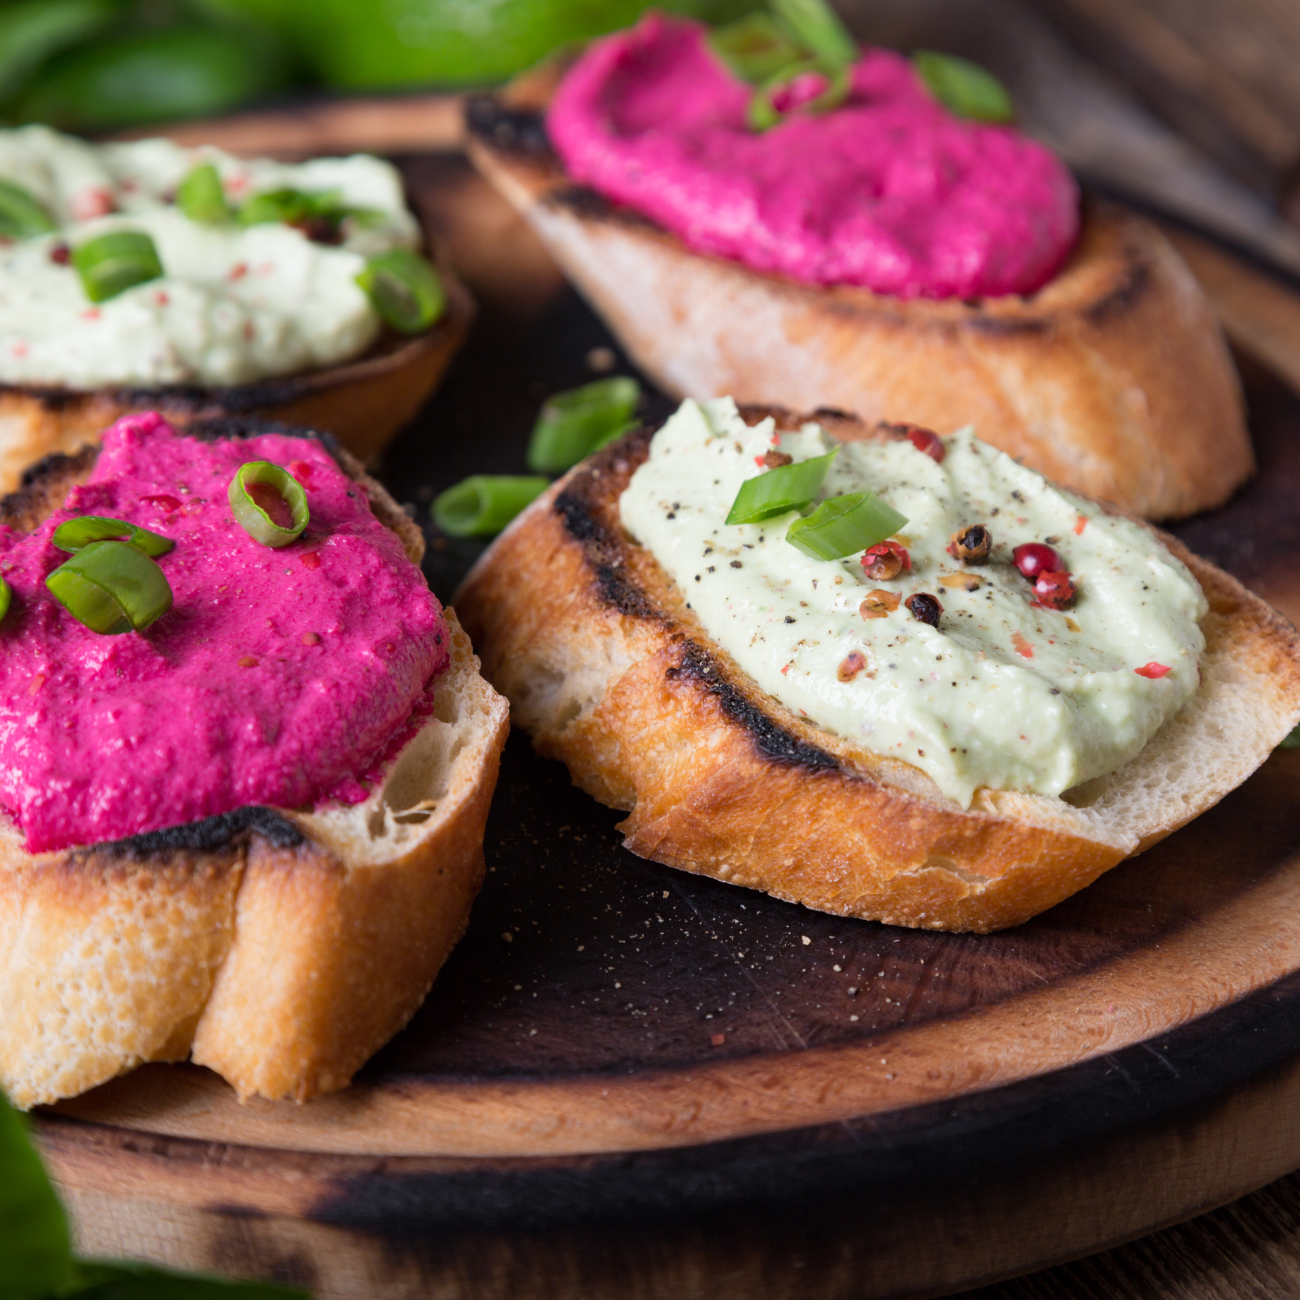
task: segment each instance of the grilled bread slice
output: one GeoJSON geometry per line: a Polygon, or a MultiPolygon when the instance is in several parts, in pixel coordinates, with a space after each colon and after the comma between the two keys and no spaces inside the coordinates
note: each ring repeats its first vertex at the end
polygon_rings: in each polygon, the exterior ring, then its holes
{"type": "Polygon", "coordinates": [[[52,453],[69,453],[96,442],[101,431],[122,416],[154,409],[178,428],[202,419],[254,416],[329,432],[360,460],[371,461],[416,413],[431,394],[462,343],[476,309],[469,292],[442,261],[437,267],[446,295],[446,310],[427,332],[413,337],[386,331],[364,356],[341,364],[222,389],[180,388],[108,388],[88,390],[26,385],[0,385],[0,494],[16,491],[26,469],[52,453]]]}
{"type": "MultiPolygon", "coordinates": [[[[1300,718],[1300,638],[1277,614],[1228,576],[1165,536],[1161,541],[1192,570],[1209,600],[1201,687],[1191,702],[1121,769],[1054,798],[981,788],[968,810],[951,800],[920,770],[823,731],[766,694],[712,641],[665,572],[620,526],[618,498],[647,454],[651,433],[641,428],[584,462],[529,508],[482,557],[457,594],[457,607],[483,658],[485,676],[510,699],[513,717],[543,754],[565,761],[576,784],[605,804],[628,811],[624,845],[638,855],[834,913],[932,929],[988,931],[1016,924],[1055,904],[1206,810],[1249,776],[1300,718]]],[[[868,436],[860,421],[821,411],[812,418],[844,440],[868,436]]],[[[748,424],[775,414],[779,428],[798,429],[805,419],[769,409],[741,408],[748,424]]]]}
{"type": "MultiPolygon", "coordinates": [[[[360,1065],[410,1019],[463,931],[483,877],[483,833],[508,724],[506,703],[482,680],[468,639],[448,608],[452,663],[438,682],[434,716],[402,749],[365,803],[310,811],[254,807],[122,841],[32,855],[12,822],[0,816],[0,1086],[23,1108],[79,1093],[148,1061],[192,1060],[220,1072],[243,1097],[303,1099],[346,1086],[360,1065]]],[[[44,519],[92,468],[97,447],[73,457],[54,456],[37,469],[27,487],[0,503],[0,521],[26,531],[44,519]]],[[[399,535],[413,563],[423,555],[423,536],[380,486],[341,450],[339,464],[364,487],[376,516],[399,535]]],[[[245,437],[268,429],[248,421],[215,421],[194,427],[199,434],[245,437]]]]}
{"type": "Polygon", "coordinates": [[[484,174],[529,221],[563,270],[609,325],[635,363],[669,393],[700,399],[730,394],[740,401],[805,409],[827,404],[873,420],[909,420],[944,433],[974,423],[977,434],[1056,481],[1145,518],[1178,518],[1224,502],[1254,467],[1238,377],[1214,316],[1187,266],[1154,224],[1098,202],[1086,206],[1081,240],[1065,268],[1036,294],[973,301],[898,299],[851,286],[819,287],[750,269],[725,259],[698,254],[649,220],[571,182],[547,142],[542,114],[563,68],[552,62],[497,95],[473,97],[466,110],[470,155],[484,174]]]}

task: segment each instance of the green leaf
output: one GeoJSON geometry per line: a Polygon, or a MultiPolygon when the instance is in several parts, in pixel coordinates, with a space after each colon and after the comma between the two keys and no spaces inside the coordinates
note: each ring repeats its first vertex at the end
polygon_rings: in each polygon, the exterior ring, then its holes
{"type": "Polygon", "coordinates": [[[858,45],[835,11],[825,0],[771,0],[773,9],[805,45],[820,59],[831,66],[848,67],[858,59],[858,45]]]}
{"type": "Polygon", "coordinates": [[[74,1280],[68,1228],[64,1211],[28,1136],[25,1123],[0,1094],[0,1300],[41,1300],[66,1289],[74,1280]]]}
{"type": "Polygon", "coordinates": [[[200,1275],[172,1273],[145,1265],[89,1263],[78,1263],[74,1290],[64,1294],[77,1300],[292,1300],[309,1300],[308,1293],[268,1283],[229,1281],[200,1275]]]}
{"type": "Polygon", "coordinates": [[[979,65],[966,59],[929,50],[917,50],[912,57],[913,64],[933,97],[956,116],[992,123],[1010,122],[1016,117],[1014,102],[999,80],[979,65]]]}

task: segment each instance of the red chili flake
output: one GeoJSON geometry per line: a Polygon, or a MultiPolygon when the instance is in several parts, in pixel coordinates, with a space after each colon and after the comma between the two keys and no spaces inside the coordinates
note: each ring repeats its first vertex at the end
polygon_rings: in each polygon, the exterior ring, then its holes
{"type": "Polygon", "coordinates": [[[853,650],[841,662],[837,669],[837,677],[839,681],[845,682],[851,681],[859,675],[866,666],[866,657],[861,651],[853,650]]]}
{"type": "Polygon", "coordinates": [[[1034,647],[1018,630],[1013,632],[1012,639],[1013,646],[1018,654],[1027,659],[1032,659],[1034,656],[1034,647]]]}
{"type": "Polygon", "coordinates": [[[300,556],[301,563],[309,570],[313,571],[319,568],[320,562],[320,557],[318,552],[309,552],[300,556]]]}
{"type": "Polygon", "coordinates": [[[312,646],[320,644],[321,639],[318,633],[311,632],[302,633],[301,640],[302,644],[312,646]]]}
{"type": "Polygon", "coordinates": [[[1036,603],[1053,610],[1064,610],[1075,600],[1076,588],[1068,573],[1058,571],[1040,572],[1034,583],[1034,591],[1037,598],[1036,603]]]}
{"type": "Polygon", "coordinates": [[[233,191],[240,191],[246,188],[249,183],[249,179],[246,175],[240,174],[235,174],[225,179],[224,184],[227,189],[233,191]]]}
{"type": "Polygon", "coordinates": [[[289,463],[289,473],[300,482],[309,482],[312,476],[314,467],[311,463],[304,460],[294,460],[289,463]]]}
{"type": "Polygon", "coordinates": [[[250,668],[258,665],[258,659],[252,656],[247,656],[240,657],[237,662],[239,667],[246,668],[250,668]]]}
{"type": "Polygon", "coordinates": [[[720,1046],[724,1044],[726,1039],[726,1034],[723,1033],[712,1034],[710,1039],[712,1046],[720,1046]]]}
{"type": "Polygon", "coordinates": [[[942,441],[936,433],[923,427],[908,423],[893,423],[881,421],[877,428],[878,432],[900,439],[906,438],[918,450],[929,456],[938,463],[942,463],[947,452],[942,441]]]}
{"type": "Polygon", "coordinates": [[[240,262],[233,267],[228,274],[228,279],[232,281],[237,281],[247,275],[248,271],[248,267],[246,263],[240,262]]]}
{"type": "Polygon", "coordinates": [[[34,695],[42,687],[46,679],[45,674],[41,673],[33,677],[28,688],[28,695],[34,695]]]}
{"type": "Polygon", "coordinates": [[[13,344],[10,349],[13,356],[20,359],[25,357],[28,352],[28,343],[20,341],[13,344]]]}
{"type": "Polygon", "coordinates": [[[1088,517],[1081,514],[1077,516],[1073,531],[1077,535],[1082,535],[1088,523],[1088,517]]]}
{"type": "Polygon", "coordinates": [[[142,501],[153,505],[162,513],[170,513],[180,509],[182,503],[178,498],[166,494],[143,496],[142,501]]]}
{"type": "Polygon", "coordinates": [[[157,305],[162,306],[168,305],[170,300],[168,294],[164,291],[158,291],[155,295],[155,301],[157,305]]]}
{"type": "Polygon", "coordinates": [[[912,566],[909,553],[902,545],[893,541],[885,541],[866,550],[860,561],[867,577],[878,581],[895,579],[901,571],[910,571],[912,566]]]}
{"type": "Polygon", "coordinates": [[[1044,544],[1035,542],[1022,544],[1014,548],[1012,557],[1014,565],[1023,576],[1031,580],[1045,572],[1065,572],[1065,567],[1058,553],[1051,547],[1044,544]]]}
{"type": "Polygon", "coordinates": [[[788,663],[780,670],[783,675],[787,674],[789,670],[793,663],[788,663]]]}
{"type": "Polygon", "coordinates": [[[754,456],[754,462],[758,467],[763,468],[765,461],[765,456],[754,456]]]}
{"type": "Polygon", "coordinates": [[[1170,666],[1163,665],[1155,661],[1151,661],[1145,665],[1135,669],[1136,674],[1149,679],[1158,679],[1163,677],[1171,671],[1170,666]]]}
{"type": "Polygon", "coordinates": [[[60,265],[68,265],[70,261],[70,247],[65,243],[57,243],[50,250],[49,255],[51,262],[60,265]]]}
{"type": "Polygon", "coordinates": [[[244,322],[242,333],[245,339],[249,341],[253,340],[255,336],[255,326],[251,320],[244,322]]]}
{"type": "Polygon", "coordinates": [[[114,210],[115,204],[111,192],[101,187],[95,187],[80,192],[73,197],[71,204],[72,215],[78,220],[88,220],[108,214],[114,210]]]}
{"type": "Polygon", "coordinates": [[[80,312],[81,318],[88,320],[98,320],[101,316],[101,312],[99,308],[91,308],[80,312]]]}

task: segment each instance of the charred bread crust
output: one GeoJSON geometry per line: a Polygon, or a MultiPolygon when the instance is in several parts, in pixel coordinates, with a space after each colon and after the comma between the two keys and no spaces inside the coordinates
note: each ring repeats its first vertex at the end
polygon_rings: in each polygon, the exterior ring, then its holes
{"type": "MultiPolygon", "coordinates": [[[[1171,785],[1161,769],[1196,765],[1161,757],[1202,740],[1197,717],[1184,710],[1123,770],[1059,799],[985,790],[964,810],[916,769],[849,743],[794,715],[760,690],[708,636],[670,578],[619,526],[618,498],[648,450],[651,432],[643,427],[582,464],[520,517],[481,559],[457,595],[457,606],[482,655],[485,675],[511,702],[514,722],[532,734],[539,752],[565,761],[575,782],[603,803],[631,812],[620,827],[631,852],[833,913],[926,928],[987,931],[1018,923],[1060,901],[1194,817],[1244,780],[1300,715],[1300,644],[1293,629],[1239,584],[1168,538],[1161,539],[1191,568],[1210,600],[1201,705],[1205,731],[1237,725],[1259,731],[1242,754],[1219,760],[1212,741],[1198,750],[1211,770],[1171,785]],[[1160,788],[1149,808],[1130,791],[1160,788]],[[1236,702],[1245,681],[1252,708],[1236,702]]],[[[839,437],[864,437],[864,426],[840,414],[839,437]]],[[[748,409],[751,424],[767,412],[748,409]]]]}
{"type": "Polygon", "coordinates": [[[461,344],[477,309],[466,288],[441,260],[437,266],[447,297],[446,311],[428,332],[411,338],[388,330],[364,356],[334,366],[222,388],[166,387],[153,389],[127,386],[83,391],[52,386],[0,384],[0,492],[14,489],[25,469],[52,452],[72,452],[95,441],[101,431],[122,415],[156,409],[178,427],[206,418],[233,415],[257,416],[293,425],[328,429],[362,461],[372,460],[427,399],[461,344]]]}
{"type": "MultiPolygon", "coordinates": [[[[395,761],[429,767],[424,796],[409,812],[367,802],[358,833],[343,813],[253,807],[121,840],[33,856],[13,824],[0,814],[0,1084],[24,1108],[76,1094],[149,1061],[193,1060],[220,1072],[242,1096],[303,1099],[341,1087],[413,1015],[462,932],[483,877],[482,837],[508,724],[506,704],[482,680],[468,639],[448,607],[452,665],[440,681],[432,720],[395,761]],[[394,812],[413,824],[395,831],[394,812]]],[[[329,437],[249,419],[222,416],[191,428],[195,437],[246,437],[273,430],[318,439],[365,490],[377,517],[398,532],[413,563],[423,554],[423,535],[381,486],[329,437]]],[[[40,523],[90,471],[100,450],[96,445],[34,466],[21,489],[0,501],[0,523],[26,530],[40,523]]]]}
{"type": "Polygon", "coordinates": [[[470,155],[482,171],[529,220],[566,273],[599,311],[638,365],[669,393],[809,409],[823,402],[875,419],[912,421],[945,433],[972,422],[980,435],[1057,481],[1146,518],[1176,518],[1223,503],[1254,470],[1239,381],[1217,322],[1185,263],[1152,222],[1096,201],[1086,202],[1081,239],[1065,267],[1039,292],[979,300],[901,300],[852,286],[814,287],[692,251],[652,221],[570,181],[545,139],[541,113],[562,70],[550,64],[499,94],[472,97],[465,111],[470,155]]]}

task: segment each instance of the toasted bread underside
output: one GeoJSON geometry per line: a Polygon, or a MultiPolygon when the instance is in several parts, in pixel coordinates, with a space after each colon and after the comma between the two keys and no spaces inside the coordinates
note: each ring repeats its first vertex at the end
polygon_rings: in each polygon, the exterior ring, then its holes
{"type": "Polygon", "coordinates": [[[899,299],[848,286],[810,286],[695,252],[650,221],[571,182],[548,146],[539,111],[555,88],[555,65],[524,78],[500,97],[475,96],[468,111],[469,149],[475,163],[532,225],[562,269],[606,321],[635,363],[669,393],[701,399],[730,394],[739,401],[801,409],[831,406],[874,420],[911,421],[945,434],[972,423],[980,436],[1068,487],[1150,519],[1180,517],[1222,503],[1254,468],[1238,377],[1214,315],[1185,263],[1153,224],[1133,214],[1093,203],[1086,205],[1081,240],[1067,265],[1040,292],[978,301],[899,299]]]}
{"type": "Polygon", "coordinates": [[[25,470],[49,455],[97,443],[100,433],[122,415],[156,409],[177,427],[204,419],[250,415],[329,432],[362,461],[372,460],[416,413],[433,391],[462,342],[476,308],[468,292],[450,270],[440,264],[439,273],[447,294],[447,310],[428,332],[411,338],[388,333],[363,357],[333,366],[222,389],[174,388],[110,388],[87,390],[0,384],[0,494],[17,490],[25,470]]]}
{"type": "MultiPolygon", "coordinates": [[[[0,1087],[22,1108],[77,1094],[146,1062],[191,1059],[222,1074],[242,1096],[302,1099],[346,1086],[356,1069],[410,1019],[463,931],[483,877],[483,833],[508,724],[506,703],[483,680],[467,637],[448,608],[452,663],[437,685],[434,717],[405,745],[365,803],[315,812],[255,808],[116,843],[32,856],[11,821],[0,821],[0,1087]]],[[[56,458],[30,486],[0,507],[5,522],[24,528],[38,522],[94,464],[93,450],[74,459],[56,458]]],[[[398,532],[416,562],[424,539],[379,486],[344,452],[338,459],[365,487],[377,516],[398,532]]]]}
{"type": "MultiPolygon", "coordinates": [[[[759,688],[704,631],[669,577],[619,526],[618,497],[647,453],[650,434],[641,429],[582,464],[525,512],[480,560],[457,595],[458,609],[482,656],[485,675],[511,702],[513,720],[532,735],[539,751],[565,761],[575,782],[603,803],[631,812],[621,826],[627,848],[644,857],[756,889],[821,910],[914,927],[988,931],[1019,923],[1058,902],[1207,809],[1248,777],[1300,717],[1300,641],[1289,625],[1231,578],[1166,537],[1161,540],[1195,573],[1209,600],[1201,690],[1125,767],[1056,798],[982,788],[968,810],[945,797],[924,772],[835,737],[789,711],[759,688]]],[[[836,436],[863,436],[862,426],[840,419],[836,436]]],[[[744,411],[751,424],[768,411],[744,411]]]]}

